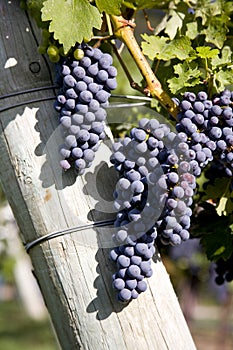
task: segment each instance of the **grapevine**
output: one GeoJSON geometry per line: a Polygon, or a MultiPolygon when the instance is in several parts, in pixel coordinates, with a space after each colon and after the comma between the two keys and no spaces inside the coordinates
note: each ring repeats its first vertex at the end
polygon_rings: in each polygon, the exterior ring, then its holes
{"type": "Polygon", "coordinates": [[[38,51],[48,56],[55,65],[58,73],[59,90],[54,105],[64,136],[64,145],[60,146],[61,166],[66,172],[74,170],[79,177],[90,167],[101,142],[105,137],[105,126],[109,101],[113,90],[121,88],[116,66],[121,65],[132,88],[152,99],[151,105],[163,118],[163,123],[154,118],[141,118],[126,134],[113,144],[111,161],[119,176],[114,195],[114,206],[116,213],[115,230],[110,258],[118,269],[113,276],[113,285],[121,302],[129,302],[147,289],[146,279],[152,275],[152,259],[157,250],[155,243],[175,245],[194,237],[199,237],[207,257],[216,262],[217,284],[232,280],[232,258],[233,250],[232,227],[233,197],[232,193],[233,157],[233,103],[232,28],[233,6],[231,1],[206,1],[204,11],[202,1],[128,1],[116,0],[111,4],[107,1],[87,2],[83,1],[69,2],[62,0],[59,6],[51,0],[39,1],[23,0],[20,4],[36,21],[41,30],[41,41],[38,51]],[[141,44],[136,39],[137,14],[142,10],[146,22],[150,24],[150,18],[143,10],[152,8],[161,9],[164,15],[158,24],[148,25],[151,35],[143,34],[141,44]],[[225,227],[222,240],[216,232],[208,232],[208,224],[202,221],[197,208],[206,214],[206,203],[211,206],[216,222],[224,222],[225,227]],[[127,48],[142,76],[140,83],[134,81],[121,52],[123,45],[127,48]],[[57,6],[64,8],[64,14],[59,16],[57,6]],[[81,20],[81,13],[87,13],[87,19],[81,20]]]}

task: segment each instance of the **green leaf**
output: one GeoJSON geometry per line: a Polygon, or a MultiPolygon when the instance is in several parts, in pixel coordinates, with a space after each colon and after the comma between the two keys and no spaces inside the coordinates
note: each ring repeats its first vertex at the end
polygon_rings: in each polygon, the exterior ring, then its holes
{"type": "Polygon", "coordinates": [[[124,0],[110,0],[112,1],[106,0],[96,0],[95,2],[100,12],[105,12],[108,14],[116,15],[120,15],[121,11],[120,11],[123,1],[124,0]]]}
{"type": "Polygon", "coordinates": [[[196,237],[201,237],[201,243],[206,253],[209,260],[216,260],[220,258],[227,259],[233,252],[233,238],[231,226],[232,222],[229,216],[219,216],[217,215],[215,206],[205,201],[206,202],[199,202],[199,211],[197,214],[194,225],[192,227],[192,234],[196,237]]]}
{"type": "Polygon", "coordinates": [[[60,44],[63,44],[65,55],[69,50],[73,46],[78,42],[82,42],[84,38],[91,39],[93,27],[100,29],[102,22],[101,15],[97,8],[91,5],[88,0],[72,0],[68,1],[64,0],[57,1],[51,0],[46,0],[42,9],[42,17],[43,21],[50,20],[49,32],[54,32],[54,38],[59,41],[60,44]]]}
{"type": "Polygon", "coordinates": [[[169,20],[167,22],[165,32],[169,37],[172,41],[176,35],[178,30],[182,28],[183,22],[183,20],[185,17],[184,13],[178,12],[174,10],[170,10],[169,14],[170,16],[169,20]]]}
{"type": "Polygon", "coordinates": [[[228,65],[232,60],[232,52],[230,47],[228,46],[224,46],[221,51],[221,58],[219,55],[215,57],[212,58],[211,62],[213,69],[220,66],[228,65]]]}
{"type": "Polygon", "coordinates": [[[232,84],[233,84],[233,69],[228,69],[226,70],[221,70],[215,73],[214,78],[215,76],[216,83],[218,87],[219,91],[223,91],[226,87],[232,84]]]}
{"type": "Polygon", "coordinates": [[[192,40],[196,38],[199,33],[198,30],[197,22],[191,22],[186,24],[187,29],[186,32],[186,36],[187,36],[192,40]]]}
{"type": "Polygon", "coordinates": [[[171,58],[177,58],[181,60],[184,60],[189,57],[189,54],[193,52],[193,51],[189,37],[183,36],[170,42],[167,46],[167,52],[168,54],[170,50],[170,54],[171,56],[173,52],[173,57],[171,58]]]}
{"type": "Polygon", "coordinates": [[[183,89],[188,87],[192,87],[200,83],[200,77],[202,73],[201,72],[198,68],[197,66],[189,65],[188,66],[187,62],[183,62],[182,64],[180,63],[174,66],[174,73],[179,76],[178,77],[174,77],[170,79],[167,81],[170,91],[175,94],[179,92],[183,89]]]}
{"type": "MultiPolygon", "coordinates": [[[[170,2],[170,0],[166,0],[162,1],[158,0],[128,0],[122,2],[127,6],[128,4],[132,4],[133,5],[127,7],[134,8],[135,10],[144,9],[148,9],[155,8],[159,9],[159,8],[163,9],[167,9],[170,2]]],[[[109,1],[111,0],[107,0],[105,1],[109,1]]]]}
{"type": "Polygon", "coordinates": [[[211,18],[222,13],[222,0],[214,0],[216,1],[208,0],[197,0],[196,3],[197,1],[195,8],[195,16],[196,18],[200,17],[202,21],[202,24],[205,25],[208,21],[211,18]]]}
{"type": "Polygon", "coordinates": [[[227,22],[229,21],[229,17],[224,14],[220,15],[222,16],[212,16],[208,24],[207,28],[202,31],[203,32],[201,33],[206,35],[206,41],[215,45],[219,48],[222,48],[226,39],[226,35],[228,31],[227,22]]]}
{"type": "Polygon", "coordinates": [[[229,179],[225,178],[216,178],[213,184],[211,183],[208,184],[206,188],[206,193],[203,198],[203,200],[207,200],[211,199],[218,202],[220,199],[224,194],[226,190],[229,185],[229,179]]]}
{"type": "Polygon", "coordinates": [[[227,214],[232,214],[233,212],[233,198],[228,198],[228,200],[225,207],[225,210],[227,214]]]}
{"type": "Polygon", "coordinates": [[[219,52],[219,50],[217,49],[212,49],[208,46],[201,46],[196,48],[197,54],[198,57],[206,59],[209,58],[213,58],[218,56],[219,52]]]}
{"type": "Polygon", "coordinates": [[[216,261],[220,258],[227,259],[232,253],[232,243],[233,237],[231,233],[225,229],[222,222],[219,223],[215,224],[215,226],[213,222],[212,232],[210,233],[204,234],[201,239],[201,243],[203,246],[206,252],[207,258],[212,261],[216,261]]]}
{"type": "Polygon", "coordinates": [[[167,61],[174,58],[177,58],[181,60],[185,60],[193,50],[189,38],[184,36],[182,37],[168,42],[168,39],[164,37],[153,36],[153,35],[149,36],[145,34],[141,36],[147,41],[142,43],[142,47],[143,53],[149,57],[152,61],[155,58],[162,60],[167,61]]]}
{"type": "Polygon", "coordinates": [[[143,53],[149,57],[152,61],[154,58],[158,58],[158,57],[165,48],[166,44],[168,39],[164,37],[159,37],[157,36],[144,34],[142,37],[145,41],[141,45],[143,53]]]}
{"type": "Polygon", "coordinates": [[[27,0],[26,3],[27,8],[29,11],[30,16],[32,16],[35,20],[36,23],[39,28],[43,29],[48,28],[48,22],[43,22],[41,18],[41,8],[42,10],[44,0],[27,0]]]}
{"type": "Polygon", "coordinates": [[[213,184],[208,184],[206,188],[206,192],[204,196],[203,195],[203,200],[209,200],[211,199],[212,201],[216,202],[216,211],[219,216],[223,215],[221,214],[227,215],[232,213],[232,209],[231,211],[232,206],[233,194],[230,190],[229,188],[231,181],[231,179],[225,178],[216,178],[213,184]]]}
{"type": "Polygon", "coordinates": [[[227,197],[222,197],[220,200],[218,205],[216,209],[217,214],[220,216],[225,213],[225,210],[228,199],[227,197]]]}
{"type": "Polygon", "coordinates": [[[229,15],[230,16],[233,12],[233,5],[232,1],[228,1],[227,3],[224,3],[224,9],[225,13],[229,15]]]}
{"type": "Polygon", "coordinates": [[[43,7],[43,4],[44,0],[27,0],[27,8],[33,12],[34,10],[34,12],[38,13],[40,12],[42,7],[43,7]]]}

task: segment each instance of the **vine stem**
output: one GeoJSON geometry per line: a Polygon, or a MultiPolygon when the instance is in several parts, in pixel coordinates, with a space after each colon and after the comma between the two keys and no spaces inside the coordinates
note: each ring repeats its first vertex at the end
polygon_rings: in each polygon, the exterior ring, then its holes
{"type": "Polygon", "coordinates": [[[156,98],[162,104],[175,119],[178,111],[177,107],[170,97],[163,89],[160,82],[156,77],[143,53],[136,40],[134,34],[134,25],[130,25],[130,21],[128,21],[121,16],[115,16],[111,15],[111,19],[113,24],[114,30],[114,35],[124,43],[127,47],[130,53],[134,59],[142,75],[146,79],[147,86],[144,90],[144,95],[156,98]]]}

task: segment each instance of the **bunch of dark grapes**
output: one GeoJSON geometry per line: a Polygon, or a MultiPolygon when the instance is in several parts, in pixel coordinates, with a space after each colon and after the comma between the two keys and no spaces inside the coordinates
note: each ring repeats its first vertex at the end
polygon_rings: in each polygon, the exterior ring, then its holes
{"type": "Polygon", "coordinates": [[[110,252],[111,259],[117,263],[118,271],[113,277],[113,286],[118,292],[118,300],[125,301],[137,298],[138,294],[146,290],[147,286],[143,278],[152,276],[151,260],[155,252],[155,240],[157,235],[164,244],[176,245],[189,238],[189,233],[192,199],[196,183],[192,166],[186,152],[189,147],[183,139],[183,135],[172,132],[166,124],[161,124],[156,120],[143,118],[139,123],[139,127],[132,129],[129,136],[113,145],[113,153],[111,160],[120,176],[116,186],[114,206],[118,212],[115,222],[116,232],[113,238],[117,247],[110,252]]]}
{"type": "Polygon", "coordinates": [[[104,122],[106,118],[106,112],[104,108],[108,105],[108,100],[113,89],[117,86],[116,80],[117,70],[112,64],[112,58],[110,54],[104,53],[99,48],[93,48],[84,43],[76,49],[76,57],[78,50],[79,55],[78,59],[71,57],[66,58],[60,67],[59,72],[61,78],[62,84],[61,90],[57,96],[54,106],[56,110],[60,113],[60,123],[64,130],[64,145],[61,146],[60,152],[62,159],[60,163],[62,167],[66,170],[73,165],[79,175],[83,174],[86,168],[90,167],[94,158],[95,153],[99,146],[100,140],[104,139],[105,135],[104,128],[104,122]]]}
{"type": "MultiPolygon", "coordinates": [[[[197,94],[190,92],[185,93],[183,99],[179,104],[180,112],[178,115],[178,122],[176,128],[178,132],[184,132],[187,136],[187,142],[189,146],[189,152],[193,154],[193,158],[198,164],[196,175],[200,175],[202,169],[210,162],[208,167],[205,172],[205,176],[213,183],[216,178],[227,177],[232,177],[233,173],[233,108],[233,92],[227,89],[222,92],[209,99],[206,93],[202,91],[197,94]]],[[[226,260],[220,258],[216,263],[215,269],[217,276],[215,280],[218,285],[222,284],[226,281],[233,281],[233,254],[226,260]]],[[[233,182],[232,180],[229,188],[231,192],[233,188],[233,182]]]]}
{"type": "Polygon", "coordinates": [[[233,93],[227,89],[222,92],[211,100],[204,91],[199,92],[197,95],[192,92],[185,93],[183,99],[179,105],[181,111],[178,115],[179,122],[176,127],[178,132],[184,132],[187,136],[187,142],[189,145],[190,156],[198,163],[196,170],[195,175],[200,175],[202,169],[211,161],[215,158],[215,163],[217,162],[219,167],[222,168],[227,176],[232,176],[233,172],[233,132],[232,128],[233,124],[233,111],[232,107],[233,103],[233,93]]]}
{"type": "Polygon", "coordinates": [[[217,275],[215,279],[216,284],[221,285],[225,282],[229,282],[233,281],[233,254],[226,260],[225,260],[222,258],[216,261],[215,266],[215,271],[217,275]]]}

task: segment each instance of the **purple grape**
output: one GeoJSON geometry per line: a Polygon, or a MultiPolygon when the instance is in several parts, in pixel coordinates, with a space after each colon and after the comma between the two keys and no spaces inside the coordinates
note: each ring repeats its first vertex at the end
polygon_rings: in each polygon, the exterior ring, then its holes
{"type": "Polygon", "coordinates": [[[102,54],[99,60],[99,62],[100,66],[104,69],[108,69],[111,65],[113,61],[112,57],[110,56],[112,55],[106,54],[102,54]]]}
{"type": "Polygon", "coordinates": [[[138,283],[136,279],[126,279],[125,283],[125,287],[130,290],[132,290],[136,288],[137,287],[137,283],[138,283]]]}
{"type": "Polygon", "coordinates": [[[107,102],[110,96],[110,95],[107,91],[103,90],[101,90],[97,92],[95,96],[95,98],[98,102],[103,103],[107,102]]]}
{"type": "Polygon", "coordinates": [[[64,80],[64,85],[68,87],[72,87],[72,88],[74,87],[76,83],[76,79],[71,75],[67,75],[65,76],[63,82],[64,80]]]}
{"type": "Polygon", "coordinates": [[[137,279],[140,275],[141,277],[141,270],[139,266],[137,265],[132,264],[128,267],[127,272],[128,276],[132,278],[136,278],[137,279]]]}
{"type": "Polygon", "coordinates": [[[192,105],[191,104],[189,101],[185,100],[183,100],[180,105],[180,108],[185,111],[190,109],[192,105]]]}
{"type": "Polygon", "coordinates": [[[109,78],[105,83],[105,87],[110,90],[113,90],[117,88],[117,82],[115,78],[109,78]]]}
{"type": "Polygon", "coordinates": [[[72,74],[74,77],[75,78],[79,80],[82,80],[86,74],[85,69],[83,68],[84,67],[78,66],[73,69],[72,74]]]}
{"type": "Polygon", "coordinates": [[[92,101],[93,96],[91,92],[87,90],[83,90],[85,91],[81,91],[79,97],[80,101],[84,103],[90,103],[91,99],[92,101]]]}
{"type": "Polygon", "coordinates": [[[88,86],[87,85],[84,81],[78,81],[74,88],[77,93],[81,93],[79,92],[87,90],[88,86]]]}
{"type": "Polygon", "coordinates": [[[119,278],[116,278],[113,282],[113,286],[116,290],[120,291],[121,290],[125,287],[125,283],[123,279],[119,278]]]}
{"type": "Polygon", "coordinates": [[[106,70],[99,70],[96,77],[99,82],[102,83],[108,80],[108,74],[106,70]]]}
{"type": "Polygon", "coordinates": [[[60,118],[60,123],[63,127],[67,129],[70,128],[71,124],[71,118],[68,116],[64,116],[60,118]]]}
{"type": "Polygon", "coordinates": [[[120,267],[121,268],[125,268],[129,266],[130,264],[130,258],[124,255],[120,255],[117,260],[117,262],[120,267]]]}
{"type": "Polygon", "coordinates": [[[75,106],[75,100],[71,98],[70,98],[66,100],[65,107],[67,110],[74,110],[75,106]]]}
{"type": "Polygon", "coordinates": [[[71,71],[69,67],[67,65],[63,64],[60,68],[60,74],[64,76],[66,75],[70,75],[71,71]]]}
{"type": "Polygon", "coordinates": [[[80,61],[80,66],[84,67],[85,69],[89,67],[90,66],[92,62],[90,58],[86,56],[84,56],[80,61]]]}
{"type": "Polygon", "coordinates": [[[70,169],[71,165],[70,164],[67,160],[61,160],[60,162],[60,166],[65,170],[66,170],[70,169]]]}
{"type": "Polygon", "coordinates": [[[138,281],[137,284],[136,290],[138,293],[145,292],[147,289],[147,285],[145,281],[143,279],[142,281],[138,281]]]}
{"type": "Polygon", "coordinates": [[[120,301],[125,302],[129,301],[131,298],[131,291],[128,289],[125,288],[123,289],[118,293],[118,297],[120,301]]]}
{"type": "Polygon", "coordinates": [[[95,63],[91,65],[90,65],[87,70],[87,74],[91,76],[91,77],[95,77],[98,73],[99,70],[98,65],[99,64],[95,63]]]}

